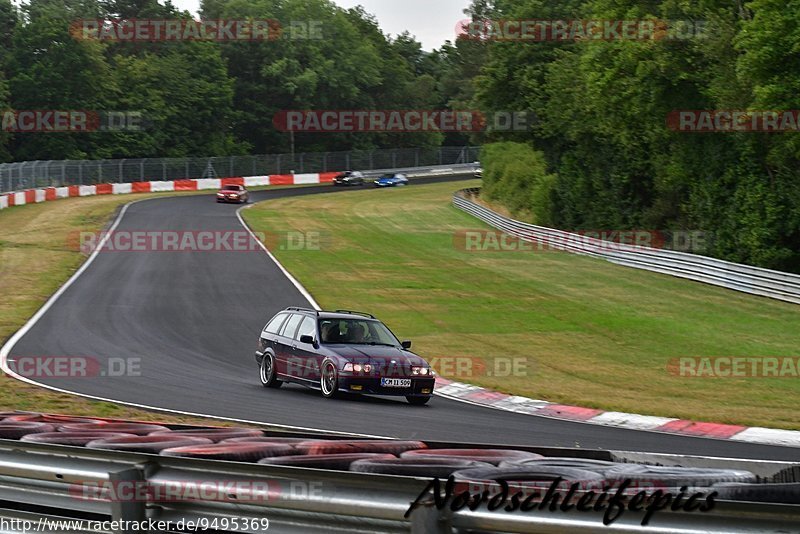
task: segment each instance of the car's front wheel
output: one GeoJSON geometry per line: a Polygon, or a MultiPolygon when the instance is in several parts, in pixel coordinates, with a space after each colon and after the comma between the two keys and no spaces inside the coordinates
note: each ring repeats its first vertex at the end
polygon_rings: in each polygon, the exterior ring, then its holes
{"type": "Polygon", "coordinates": [[[424,405],[428,403],[430,399],[430,397],[407,396],[406,398],[408,402],[412,405],[419,406],[424,405]]]}
{"type": "Polygon", "coordinates": [[[277,388],[281,387],[282,383],[277,377],[274,362],[274,357],[269,353],[265,353],[260,368],[260,379],[263,387],[273,388],[277,388]]]}
{"type": "Polygon", "coordinates": [[[336,367],[333,362],[327,361],[323,364],[320,379],[320,386],[322,394],[325,398],[333,398],[336,396],[338,389],[338,373],[336,367]]]}

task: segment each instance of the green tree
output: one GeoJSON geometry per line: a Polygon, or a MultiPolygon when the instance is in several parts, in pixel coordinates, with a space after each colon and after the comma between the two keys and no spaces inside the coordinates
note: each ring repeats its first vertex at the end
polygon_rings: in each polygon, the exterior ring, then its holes
{"type": "MultiPolygon", "coordinates": [[[[114,78],[104,55],[104,45],[96,41],[82,40],[73,37],[69,30],[71,21],[84,17],[90,18],[98,15],[97,7],[89,3],[73,1],[65,3],[46,0],[34,0],[21,7],[27,23],[18,25],[13,35],[10,74],[11,106],[18,110],[107,110],[116,89],[114,78]]],[[[96,151],[99,134],[49,133],[25,133],[15,135],[14,156],[17,160],[55,159],[81,159],[89,156],[98,157],[96,151]]]]}
{"type": "MultiPolygon", "coordinates": [[[[10,96],[8,84],[8,70],[10,66],[13,38],[17,24],[17,11],[13,4],[8,0],[0,0],[0,110],[4,111],[10,109],[10,104],[9,100],[10,96]]],[[[10,161],[11,157],[10,146],[11,136],[6,132],[0,130],[0,162],[10,161]]]]}

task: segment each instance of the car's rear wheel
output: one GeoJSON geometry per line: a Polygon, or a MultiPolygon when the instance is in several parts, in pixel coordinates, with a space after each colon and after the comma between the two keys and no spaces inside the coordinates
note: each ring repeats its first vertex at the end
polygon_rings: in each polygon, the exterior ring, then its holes
{"type": "Polygon", "coordinates": [[[428,403],[430,399],[430,397],[423,397],[407,396],[406,398],[408,402],[412,405],[419,406],[424,405],[428,403]]]}
{"type": "Polygon", "coordinates": [[[276,388],[281,387],[282,383],[277,377],[275,368],[273,355],[266,353],[262,360],[260,368],[260,379],[263,387],[276,388]]]}
{"type": "Polygon", "coordinates": [[[320,380],[320,386],[322,394],[325,398],[333,398],[336,396],[338,389],[338,373],[336,367],[332,361],[326,361],[323,365],[320,380]]]}

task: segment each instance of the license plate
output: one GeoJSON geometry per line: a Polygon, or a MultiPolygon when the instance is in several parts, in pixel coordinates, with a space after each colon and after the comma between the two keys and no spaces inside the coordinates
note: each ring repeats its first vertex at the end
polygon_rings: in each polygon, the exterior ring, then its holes
{"type": "Polygon", "coordinates": [[[411,379],[382,378],[381,381],[381,386],[384,387],[411,388],[411,379]]]}

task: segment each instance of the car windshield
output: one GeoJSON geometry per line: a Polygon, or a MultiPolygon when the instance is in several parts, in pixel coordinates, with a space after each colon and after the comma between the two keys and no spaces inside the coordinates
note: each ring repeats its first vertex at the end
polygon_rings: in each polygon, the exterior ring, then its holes
{"type": "Polygon", "coordinates": [[[321,319],[319,322],[320,326],[321,340],[322,344],[351,344],[374,345],[399,346],[399,341],[385,325],[377,321],[362,319],[321,319]]]}
{"type": "Polygon", "coordinates": [[[239,186],[233,185],[229,185],[224,188],[224,190],[229,191],[240,191],[239,186]]]}

